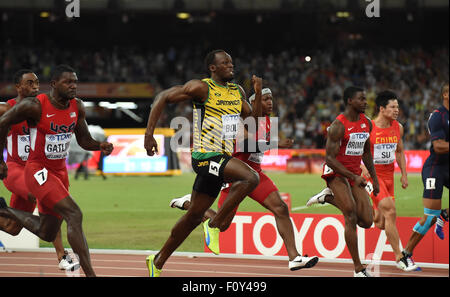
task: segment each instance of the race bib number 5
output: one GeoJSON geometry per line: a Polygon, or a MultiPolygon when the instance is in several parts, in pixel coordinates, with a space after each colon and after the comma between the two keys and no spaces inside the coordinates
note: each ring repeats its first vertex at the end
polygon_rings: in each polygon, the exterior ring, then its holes
{"type": "Polygon", "coordinates": [[[221,166],[222,165],[218,163],[213,161],[210,161],[209,172],[211,174],[216,175],[214,176],[219,176],[219,171],[221,166]]]}
{"type": "Polygon", "coordinates": [[[37,171],[34,175],[35,180],[40,184],[38,185],[42,185],[47,181],[48,175],[48,170],[46,168],[42,168],[44,169],[37,171]]]}

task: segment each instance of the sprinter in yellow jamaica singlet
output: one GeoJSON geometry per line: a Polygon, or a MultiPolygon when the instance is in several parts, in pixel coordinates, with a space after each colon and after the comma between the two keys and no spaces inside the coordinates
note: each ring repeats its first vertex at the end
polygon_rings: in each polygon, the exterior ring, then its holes
{"type": "Polygon", "coordinates": [[[215,217],[204,223],[205,241],[209,249],[215,254],[219,254],[219,227],[240,203],[259,184],[259,177],[255,170],[243,162],[231,156],[237,133],[237,128],[240,117],[245,118],[261,114],[261,101],[262,79],[255,76],[251,77],[256,97],[254,111],[248,102],[243,88],[239,85],[230,82],[234,79],[234,67],[231,56],[223,50],[214,50],[207,54],[205,61],[205,66],[211,78],[200,80],[192,80],[180,86],[175,86],[159,93],[156,97],[151,109],[145,135],[144,145],[148,155],[153,156],[158,150],[156,141],[153,136],[156,124],[166,104],[191,100],[194,110],[193,133],[192,166],[197,175],[195,179],[191,196],[191,206],[189,210],[174,226],[167,241],[156,255],[149,255],[146,260],[150,276],[159,276],[164,264],[170,256],[195,228],[201,223],[204,213],[213,204],[219,193],[223,183],[232,183],[227,199],[215,217]]]}

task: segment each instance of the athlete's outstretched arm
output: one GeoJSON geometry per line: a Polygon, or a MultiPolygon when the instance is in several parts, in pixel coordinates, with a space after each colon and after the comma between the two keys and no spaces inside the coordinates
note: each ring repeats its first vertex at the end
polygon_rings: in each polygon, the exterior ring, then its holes
{"type": "Polygon", "coordinates": [[[365,180],[360,176],[356,175],[350,171],[335,158],[339,154],[341,140],[344,136],[345,132],[345,128],[343,124],[339,120],[335,120],[330,126],[326,143],[326,165],[331,168],[334,172],[343,176],[351,180],[354,180],[356,185],[366,185],[365,180]]]}
{"type": "Polygon", "coordinates": [[[158,152],[157,143],[153,136],[154,130],[156,127],[157,122],[164,108],[167,103],[176,103],[189,100],[200,102],[205,102],[208,96],[208,86],[205,82],[198,80],[190,80],[186,84],[172,87],[161,92],[157,95],[152,105],[145,134],[144,146],[149,156],[152,156],[158,152]]]}
{"type": "MultiPolygon", "coordinates": [[[[0,117],[7,111],[12,107],[10,105],[6,103],[2,103],[1,105],[0,103],[0,117]]],[[[3,151],[3,149],[6,147],[0,147],[0,150],[3,151]]],[[[6,145],[6,140],[5,143],[6,145]]]]}
{"type": "Polygon", "coordinates": [[[362,156],[362,160],[373,181],[373,192],[375,196],[377,196],[379,192],[379,183],[373,161],[372,153],[370,147],[371,147],[370,138],[368,138],[365,143],[364,147],[364,151],[362,156]]]}
{"type": "Polygon", "coordinates": [[[263,117],[262,102],[262,78],[253,75],[251,80],[252,82],[255,93],[255,97],[254,102],[252,109],[252,114],[251,114],[257,121],[258,117],[263,117]]]}
{"type": "Polygon", "coordinates": [[[238,87],[242,96],[241,98],[242,102],[241,117],[244,119],[252,115],[253,112],[252,107],[247,100],[247,96],[242,86],[238,85],[238,87]]]}
{"type": "MultiPolygon", "coordinates": [[[[41,115],[41,105],[39,101],[34,97],[28,97],[23,99],[13,107],[7,110],[0,118],[0,147],[3,148],[5,147],[6,139],[9,129],[12,125],[17,124],[24,121],[28,122],[30,126],[35,126],[40,119],[41,115]]],[[[3,159],[3,154],[0,154],[0,179],[4,179],[7,175],[7,167],[3,159]]]]}
{"type": "Polygon", "coordinates": [[[399,123],[400,133],[400,138],[398,142],[397,147],[395,154],[396,160],[399,167],[401,171],[401,176],[400,180],[403,188],[406,189],[408,186],[408,181],[406,167],[406,160],[404,152],[404,146],[403,141],[402,139],[404,134],[404,130],[403,126],[399,123]]]}
{"type": "Polygon", "coordinates": [[[100,142],[92,138],[91,134],[90,134],[86,120],[85,112],[85,108],[83,103],[81,99],[76,99],[78,108],[78,117],[77,124],[74,131],[78,144],[84,149],[90,151],[98,151],[98,150],[102,151],[105,155],[109,155],[113,149],[113,144],[106,142],[100,142]]]}

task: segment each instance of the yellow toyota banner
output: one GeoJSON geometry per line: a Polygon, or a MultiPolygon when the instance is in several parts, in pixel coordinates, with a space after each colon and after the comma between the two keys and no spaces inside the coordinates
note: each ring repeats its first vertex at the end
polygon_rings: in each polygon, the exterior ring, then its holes
{"type": "MultiPolygon", "coordinates": [[[[77,97],[82,98],[134,98],[132,99],[141,98],[152,98],[155,92],[154,87],[149,83],[78,83],[77,88],[77,97]]],[[[3,101],[17,96],[14,84],[10,83],[0,83],[0,97],[3,101]]],[[[50,85],[47,83],[40,83],[40,93],[47,93],[50,89],[50,85]]]]}

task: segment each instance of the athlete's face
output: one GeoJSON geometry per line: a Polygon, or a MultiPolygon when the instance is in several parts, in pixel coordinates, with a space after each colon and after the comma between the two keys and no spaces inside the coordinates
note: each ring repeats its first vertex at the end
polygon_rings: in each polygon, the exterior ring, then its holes
{"type": "Polygon", "coordinates": [[[273,98],[271,94],[266,94],[262,96],[261,100],[262,104],[262,108],[263,114],[268,116],[269,115],[272,113],[273,109],[273,98]]]}
{"type": "Polygon", "coordinates": [[[38,95],[39,89],[39,80],[37,76],[33,73],[26,73],[22,75],[22,79],[19,84],[16,84],[16,88],[18,95],[22,97],[22,98],[29,97],[33,97],[37,95],[38,95]]]}
{"type": "Polygon", "coordinates": [[[69,100],[75,97],[76,95],[77,86],[78,80],[76,73],[72,72],[63,72],[59,79],[57,81],[53,81],[54,85],[53,87],[56,89],[60,97],[69,100]]]}
{"type": "Polygon", "coordinates": [[[360,113],[364,113],[366,109],[367,105],[367,100],[364,91],[359,91],[355,93],[353,97],[348,99],[348,104],[352,106],[356,111],[360,113]]]}
{"type": "Polygon", "coordinates": [[[380,115],[390,120],[395,120],[398,118],[399,112],[399,105],[397,100],[395,99],[391,99],[393,100],[389,100],[387,105],[385,106],[387,107],[380,107],[380,115]]]}
{"type": "Polygon", "coordinates": [[[234,66],[232,62],[232,59],[230,55],[224,52],[219,52],[215,54],[215,63],[211,65],[210,66],[211,73],[214,73],[219,78],[223,81],[227,81],[225,82],[231,81],[234,77],[234,66]]]}
{"type": "Polygon", "coordinates": [[[443,90],[442,95],[444,101],[448,102],[449,100],[449,87],[450,86],[446,85],[443,90]]]}

